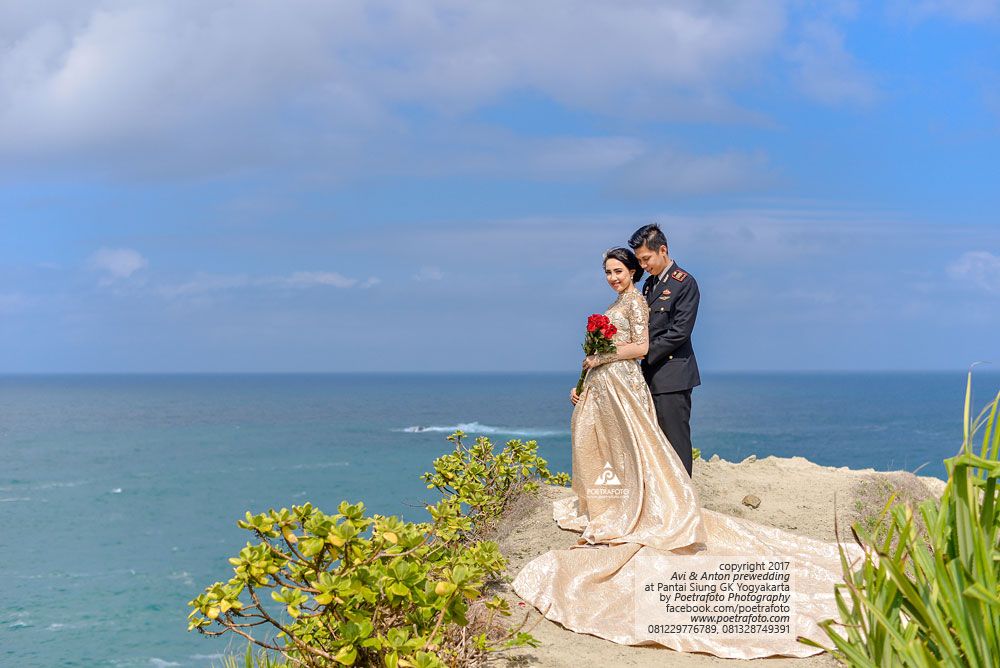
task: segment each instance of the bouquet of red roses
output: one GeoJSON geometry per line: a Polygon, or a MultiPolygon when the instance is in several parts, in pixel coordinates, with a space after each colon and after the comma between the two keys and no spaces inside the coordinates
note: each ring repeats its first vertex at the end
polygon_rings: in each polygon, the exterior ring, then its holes
{"type": "MultiPolygon", "coordinates": [[[[587,332],[582,346],[586,355],[593,355],[617,352],[613,339],[617,329],[606,316],[599,314],[593,314],[588,317],[587,326],[587,332]]],[[[581,373],[576,389],[577,395],[582,394],[584,381],[588,370],[584,369],[581,373]]]]}

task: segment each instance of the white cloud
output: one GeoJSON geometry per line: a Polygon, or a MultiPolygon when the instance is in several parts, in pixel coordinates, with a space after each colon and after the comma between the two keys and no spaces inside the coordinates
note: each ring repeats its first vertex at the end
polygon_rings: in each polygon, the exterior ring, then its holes
{"type": "Polygon", "coordinates": [[[336,272],[296,272],[287,277],[277,277],[270,279],[262,279],[265,283],[270,282],[276,285],[295,287],[303,287],[326,286],[341,288],[348,288],[356,285],[359,280],[346,277],[336,272]]]}
{"type": "Polygon", "coordinates": [[[579,136],[523,137],[503,129],[482,127],[446,126],[425,129],[419,136],[399,136],[390,144],[378,144],[380,150],[369,152],[355,163],[355,168],[371,172],[418,175],[423,178],[453,174],[493,176],[507,176],[513,173],[520,177],[566,181],[599,175],[623,165],[643,153],[644,145],[639,139],[621,136],[579,136]]]}
{"type": "Polygon", "coordinates": [[[127,248],[110,248],[102,247],[88,258],[88,263],[91,268],[106,274],[101,283],[108,283],[116,280],[129,278],[138,271],[148,266],[148,260],[137,251],[127,248]]]}
{"type": "Polygon", "coordinates": [[[948,273],[953,279],[987,292],[1000,295],[1000,255],[996,255],[987,251],[971,251],[963,254],[948,267],[948,273]]]}
{"type": "Polygon", "coordinates": [[[625,165],[615,176],[615,189],[625,194],[654,196],[668,194],[691,195],[722,192],[756,190],[774,180],[766,155],[762,152],[749,153],[734,151],[715,154],[690,154],[667,149],[646,153],[625,165]]]}
{"type": "Polygon", "coordinates": [[[174,297],[249,287],[252,283],[252,279],[248,275],[242,274],[223,275],[200,273],[190,280],[183,283],[163,285],[156,289],[164,297],[174,297]]]}
{"type": "Polygon", "coordinates": [[[439,281],[443,279],[444,274],[440,268],[435,266],[426,266],[419,269],[421,270],[414,275],[414,280],[419,281],[439,281]]]}
{"type": "Polygon", "coordinates": [[[202,273],[183,283],[159,286],[156,291],[167,298],[246,288],[279,288],[302,289],[318,287],[330,287],[339,289],[358,288],[367,289],[380,283],[380,279],[372,276],[364,281],[346,276],[337,272],[317,271],[300,271],[285,275],[253,276],[246,274],[214,274],[202,273]]]}
{"type": "MultiPolygon", "coordinates": [[[[220,170],[279,164],[334,163],[344,170],[373,153],[367,143],[380,138],[386,145],[418,135],[404,109],[417,107],[448,121],[514,92],[533,91],[568,106],[617,115],[703,118],[733,108],[725,88],[751,81],[785,29],[785,7],[779,0],[758,3],[637,0],[623,4],[589,0],[556,0],[531,6],[499,0],[415,2],[302,0],[291,3],[202,2],[179,0],[123,3],[112,0],[84,0],[25,7],[10,2],[0,9],[0,160],[9,164],[94,163],[115,170],[220,170]]],[[[630,146],[598,140],[578,143],[568,151],[540,152],[538,160],[563,165],[579,150],[591,161],[617,163],[630,146]]]]}
{"type": "Polygon", "coordinates": [[[531,146],[521,164],[533,170],[536,174],[544,176],[576,176],[589,173],[602,172],[619,167],[640,156],[644,148],[639,140],[626,137],[588,137],[572,138],[566,137],[531,142],[531,146]]]}
{"type": "Polygon", "coordinates": [[[844,45],[844,32],[830,20],[807,21],[802,30],[802,38],[789,54],[795,66],[794,78],[798,87],[806,96],[825,104],[836,105],[867,105],[877,100],[878,90],[871,75],[863,69],[844,45]]]}

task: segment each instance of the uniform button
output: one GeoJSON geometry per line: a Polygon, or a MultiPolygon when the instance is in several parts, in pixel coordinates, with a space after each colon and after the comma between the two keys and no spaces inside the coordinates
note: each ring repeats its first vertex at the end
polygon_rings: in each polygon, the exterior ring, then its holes
{"type": "Polygon", "coordinates": [[[671,355],[667,357],[669,358],[667,359],[672,360],[673,358],[673,356],[671,355]]]}

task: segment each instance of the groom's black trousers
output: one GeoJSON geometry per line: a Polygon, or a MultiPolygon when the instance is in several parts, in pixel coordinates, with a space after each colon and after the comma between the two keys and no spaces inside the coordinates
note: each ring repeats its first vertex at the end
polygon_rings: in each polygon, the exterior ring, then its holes
{"type": "Polygon", "coordinates": [[[682,391],[656,394],[652,395],[659,426],[682,461],[689,476],[692,475],[693,462],[690,423],[692,389],[682,391]]]}

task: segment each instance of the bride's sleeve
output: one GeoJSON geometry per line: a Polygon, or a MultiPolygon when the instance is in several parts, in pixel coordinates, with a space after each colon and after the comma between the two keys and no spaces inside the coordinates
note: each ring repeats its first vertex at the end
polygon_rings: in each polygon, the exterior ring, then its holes
{"type": "Polygon", "coordinates": [[[631,341],[636,344],[642,344],[644,348],[643,356],[648,349],[648,317],[649,311],[644,299],[637,297],[631,300],[629,312],[628,316],[631,328],[631,341]]]}
{"type": "Polygon", "coordinates": [[[630,332],[630,342],[617,346],[617,351],[613,354],[615,359],[619,360],[636,359],[644,357],[648,351],[648,308],[642,296],[637,295],[629,301],[626,311],[630,332]]]}
{"type": "Polygon", "coordinates": [[[629,301],[624,311],[628,323],[630,339],[629,343],[617,344],[615,352],[602,354],[596,356],[597,365],[615,361],[644,358],[648,351],[648,308],[644,299],[639,295],[629,301]]]}

